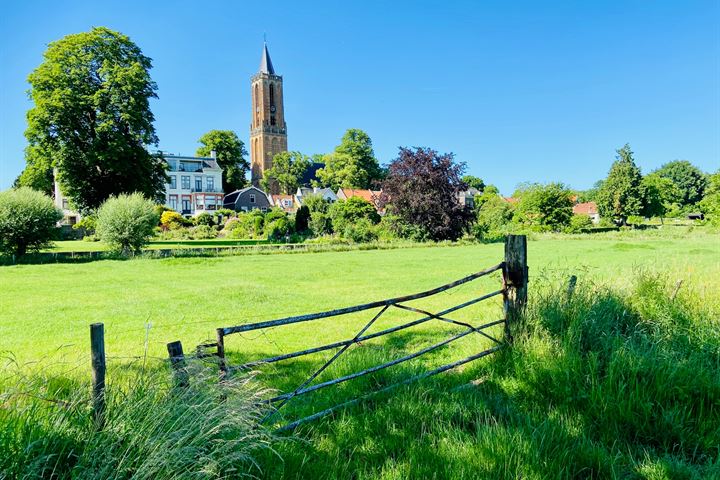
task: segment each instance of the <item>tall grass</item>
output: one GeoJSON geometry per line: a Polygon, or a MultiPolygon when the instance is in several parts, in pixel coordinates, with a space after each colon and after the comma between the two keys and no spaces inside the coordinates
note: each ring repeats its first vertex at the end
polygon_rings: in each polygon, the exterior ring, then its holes
{"type": "MultiPolygon", "coordinates": [[[[672,299],[672,284],[665,279],[640,273],[628,292],[581,283],[572,298],[567,298],[564,286],[536,287],[527,314],[527,326],[512,348],[463,370],[396,391],[296,431],[307,443],[287,443],[277,446],[283,462],[274,462],[263,471],[267,478],[446,478],[571,479],[580,478],[697,479],[720,478],[720,305],[715,297],[701,297],[689,287],[672,299]]],[[[316,402],[330,401],[332,393],[316,402]]]]}
{"type": "Polygon", "coordinates": [[[90,386],[85,383],[35,374],[29,376],[18,371],[6,381],[0,411],[0,478],[153,479],[180,478],[186,479],[233,478],[248,476],[259,471],[253,455],[268,447],[269,436],[257,426],[259,392],[250,384],[250,377],[236,378],[219,387],[216,372],[210,378],[205,368],[194,364],[190,388],[173,388],[164,369],[128,374],[127,370],[110,372],[107,390],[107,406],[102,429],[95,425],[89,408],[90,386]]]}

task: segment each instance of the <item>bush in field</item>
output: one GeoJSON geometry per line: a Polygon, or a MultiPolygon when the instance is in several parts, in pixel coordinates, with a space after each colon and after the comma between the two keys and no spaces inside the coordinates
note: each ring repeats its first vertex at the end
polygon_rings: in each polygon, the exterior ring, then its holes
{"type": "Polygon", "coordinates": [[[315,236],[319,236],[332,233],[332,223],[328,211],[331,203],[319,195],[307,195],[303,201],[303,205],[307,207],[310,215],[308,226],[309,228],[315,236]]]}
{"type": "Polygon", "coordinates": [[[179,213],[175,211],[171,210],[163,211],[160,218],[160,223],[163,229],[167,230],[178,229],[182,227],[187,225],[187,220],[179,213]]]}
{"type": "Polygon", "coordinates": [[[270,221],[266,220],[265,233],[268,239],[273,240],[280,240],[292,233],[292,223],[287,216],[284,217],[280,217],[270,221]]]}
{"type": "Polygon", "coordinates": [[[263,234],[264,220],[264,214],[259,210],[254,210],[247,213],[243,212],[238,214],[237,218],[234,218],[227,222],[224,228],[225,235],[230,238],[239,239],[245,239],[262,238],[263,234]]]}
{"type": "Polygon", "coordinates": [[[49,246],[57,231],[56,223],[63,218],[62,212],[55,207],[51,198],[42,193],[26,187],[21,187],[0,192],[0,253],[21,256],[30,251],[36,251],[45,247],[49,246]]]}
{"type": "Polygon", "coordinates": [[[560,183],[550,183],[545,185],[535,184],[526,185],[518,189],[512,196],[519,199],[515,212],[514,220],[518,223],[534,230],[545,231],[560,231],[568,225],[573,214],[572,209],[571,192],[566,186],[560,183]]]}
{"type": "Polygon", "coordinates": [[[125,253],[138,253],[153,234],[154,228],[158,221],[158,217],[154,208],[154,203],[137,193],[108,198],[98,210],[96,235],[113,249],[125,253]]]}
{"type": "Polygon", "coordinates": [[[189,236],[193,239],[201,240],[202,239],[213,239],[217,237],[217,230],[211,226],[207,225],[198,225],[189,229],[189,236]]]}
{"type": "Polygon", "coordinates": [[[92,236],[95,232],[97,219],[95,214],[89,214],[82,217],[83,218],[71,227],[74,229],[83,229],[85,233],[85,236],[92,236]]]}
{"type": "Polygon", "coordinates": [[[573,215],[568,226],[565,231],[568,233],[580,233],[587,232],[593,225],[591,218],[587,215],[583,214],[573,215]]]}
{"type": "Polygon", "coordinates": [[[705,214],[712,225],[716,226],[720,226],[720,171],[719,171],[709,176],[707,188],[705,191],[705,196],[699,204],[700,210],[705,214]]]}
{"type": "Polygon", "coordinates": [[[495,193],[487,196],[484,194],[477,197],[482,197],[478,207],[476,207],[476,221],[472,229],[472,233],[478,240],[485,241],[495,241],[501,238],[508,233],[513,232],[513,225],[512,221],[514,212],[514,206],[495,193]]]}
{"type": "Polygon", "coordinates": [[[352,232],[352,228],[349,229],[353,224],[362,220],[369,224],[374,225],[380,223],[380,217],[375,208],[371,203],[363,199],[356,197],[352,197],[346,200],[341,200],[331,205],[328,210],[332,225],[334,231],[343,235],[347,230],[352,232]]]}
{"type": "Polygon", "coordinates": [[[341,233],[342,236],[356,243],[365,243],[377,240],[378,239],[377,224],[366,218],[360,218],[351,223],[347,223],[341,233]]]}
{"type": "Polygon", "coordinates": [[[200,225],[213,226],[214,224],[213,216],[207,212],[203,212],[194,217],[192,220],[195,225],[200,225]]]}

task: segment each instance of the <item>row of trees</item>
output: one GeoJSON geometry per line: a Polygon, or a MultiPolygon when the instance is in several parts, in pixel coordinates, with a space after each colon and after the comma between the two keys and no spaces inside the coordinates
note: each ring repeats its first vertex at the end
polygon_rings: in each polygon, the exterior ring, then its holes
{"type": "Polygon", "coordinates": [[[596,201],[601,215],[613,219],[620,224],[626,224],[629,217],[635,216],[652,217],[676,216],[703,209],[702,202],[711,184],[712,176],[706,174],[686,160],[678,160],[667,163],[643,177],[640,168],[636,165],[631,147],[627,144],[618,150],[616,160],[611,167],[606,179],[599,181],[592,190],[579,193],[580,198],[586,201],[596,201]]]}

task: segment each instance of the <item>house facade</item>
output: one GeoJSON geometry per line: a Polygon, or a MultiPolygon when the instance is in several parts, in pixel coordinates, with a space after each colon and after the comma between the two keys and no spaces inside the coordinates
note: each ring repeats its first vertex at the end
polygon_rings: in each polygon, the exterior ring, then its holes
{"type": "Polygon", "coordinates": [[[210,212],[222,208],[223,202],[222,177],[222,170],[217,163],[215,153],[211,152],[211,157],[195,157],[164,154],[164,159],[168,166],[167,174],[170,182],[165,185],[165,206],[186,216],[193,216],[208,211],[210,212]]]}
{"type": "Polygon", "coordinates": [[[317,188],[299,187],[295,195],[296,202],[299,207],[303,204],[303,199],[309,196],[316,195],[320,196],[331,203],[337,202],[338,198],[331,188],[317,188]]]}
{"type": "Polygon", "coordinates": [[[62,225],[73,225],[81,220],[81,215],[72,209],[68,199],[63,195],[57,180],[58,173],[56,167],[53,171],[53,187],[54,191],[53,200],[56,207],[62,211],[63,219],[57,224],[62,225]]]}
{"type": "Polygon", "coordinates": [[[293,213],[297,211],[297,207],[294,195],[274,194],[271,197],[271,202],[272,206],[280,208],[288,213],[293,213]]]}
{"type": "Polygon", "coordinates": [[[593,224],[598,224],[600,221],[600,216],[598,210],[597,204],[594,202],[586,202],[582,203],[578,203],[573,206],[573,214],[578,215],[585,215],[589,216],[593,224]]]}
{"type": "Polygon", "coordinates": [[[229,193],[224,197],[223,204],[224,208],[230,209],[239,212],[245,212],[257,209],[265,212],[272,207],[271,200],[265,192],[256,187],[252,186],[229,193]]]}
{"type": "Polygon", "coordinates": [[[380,205],[382,190],[377,191],[365,189],[360,189],[340,188],[337,193],[338,200],[346,200],[355,197],[360,198],[372,204],[380,215],[384,214],[384,209],[380,205]]]}

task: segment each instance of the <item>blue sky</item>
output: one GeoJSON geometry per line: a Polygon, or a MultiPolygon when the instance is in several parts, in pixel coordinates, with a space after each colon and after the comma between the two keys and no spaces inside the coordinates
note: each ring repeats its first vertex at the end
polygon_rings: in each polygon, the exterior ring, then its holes
{"type": "Polygon", "coordinates": [[[331,151],[347,128],[361,128],[370,134],[381,164],[395,158],[398,146],[430,146],[442,152],[453,152],[472,172],[509,194],[520,181],[562,181],[576,188],[587,188],[606,174],[617,148],[629,141],[644,173],[674,159],[688,159],[706,171],[720,169],[720,1],[528,2],[485,1],[241,2],[126,1],[121,2],[75,1],[27,1],[4,4],[0,24],[0,189],[8,187],[23,168],[25,113],[31,105],[26,96],[28,73],[40,63],[46,44],[65,35],[103,25],[129,35],[155,63],[151,74],[159,87],[159,98],[152,103],[161,150],[192,155],[202,134],[211,129],[233,129],[247,144],[250,118],[250,77],[258,68],[264,32],[276,71],[284,77],[289,149],[311,154],[331,151]]]}

